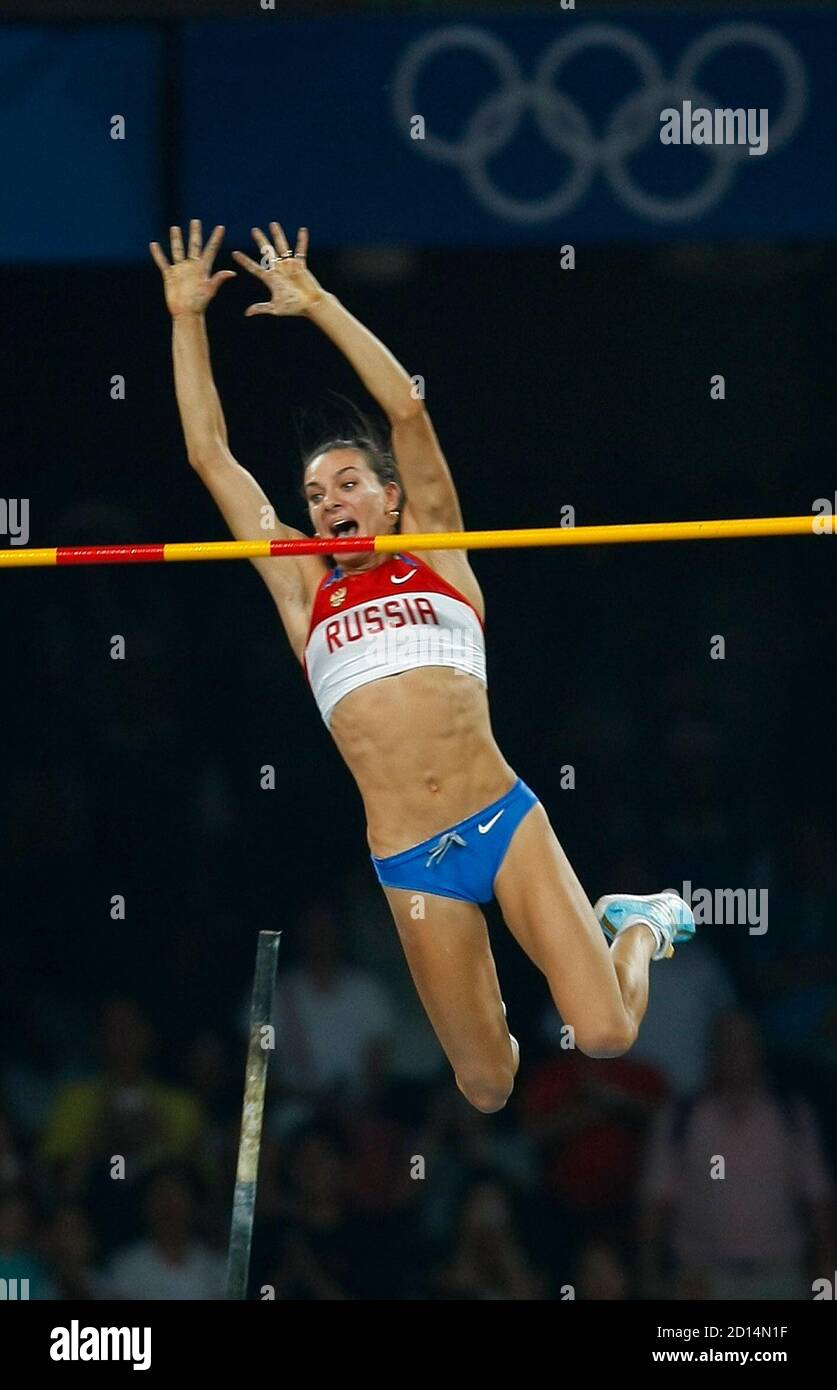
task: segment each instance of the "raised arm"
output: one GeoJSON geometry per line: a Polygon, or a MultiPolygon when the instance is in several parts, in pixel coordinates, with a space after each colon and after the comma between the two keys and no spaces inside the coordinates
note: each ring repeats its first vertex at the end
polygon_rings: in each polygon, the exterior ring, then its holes
{"type": "MultiPolygon", "coordinates": [[[[157,242],[150,245],[151,254],[163,277],[166,302],[173,321],[172,346],[176,395],[190,464],[211,493],[234,536],[239,539],[287,539],[301,537],[303,533],[277,521],[267,497],[252,475],[237,463],[229,449],[225,421],[212,373],[204,312],[222,283],[236,274],[232,271],[210,272],[225,230],[217,226],[203,248],[200,221],[190,222],[188,253],[185,257],[181,232],[176,226],[171,229],[171,265],[157,242]]],[[[325,568],[319,557],[252,560],[273,596],[295,654],[301,659],[308,626],[310,596],[325,568]]]]}
{"type": "Polygon", "coordinates": [[[247,314],[303,315],[311,319],[340,349],[387,417],[391,428],[392,447],[406,490],[412,529],[423,531],[461,530],[463,522],[455,487],[423,400],[416,397],[412,380],[393,354],[341,304],[335,295],[322,289],[307,267],[308,232],[303,228],[299,233],[296,250],[292,254],[280,224],[270,223],[275,251],[260,228],[252,231],[262,256],[261,265],[240,252],[232,253],[237,262],[267,285],[271,300],[250,306],[247,314]]]}

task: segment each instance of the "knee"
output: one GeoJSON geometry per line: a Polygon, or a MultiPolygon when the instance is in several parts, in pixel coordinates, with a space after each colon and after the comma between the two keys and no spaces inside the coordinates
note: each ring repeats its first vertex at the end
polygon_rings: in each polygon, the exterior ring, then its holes
{"type": "Polygon", "coordinates": [[[594,1059],[605,1059],[620,1056],[628,1052],[635,1042],[638,1030],[627,1022],[623,1027],[591,1029],[587,1028],[581,1031],[576,1031],[575,1044],[579,1051],[594,1059]]]}
{"type": "Polygon", "coordinates": [[[469,1103],[482,1113],[494,1113],[504,1108],[512,1092],[514,1083],[514,1075],[512,1070],[493,1073],[456,1074],[456,1084],[469,1103]]]}

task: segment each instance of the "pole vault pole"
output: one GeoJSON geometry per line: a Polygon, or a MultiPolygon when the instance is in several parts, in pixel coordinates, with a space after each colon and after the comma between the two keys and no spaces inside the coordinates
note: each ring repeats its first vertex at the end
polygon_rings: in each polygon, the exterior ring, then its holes
{"type": "Polygon", "coordinates": [[[262,930],[259,934],[252,998],[242,1117],[227,1266],[226,1296],[228,1300],[244,1300],[247,1296],[254,1215],[268,1062],[271,1048],[265,1045],[269,1036],[266,1031],[272,1021],[278,948],[281,932],[262,930]]]}

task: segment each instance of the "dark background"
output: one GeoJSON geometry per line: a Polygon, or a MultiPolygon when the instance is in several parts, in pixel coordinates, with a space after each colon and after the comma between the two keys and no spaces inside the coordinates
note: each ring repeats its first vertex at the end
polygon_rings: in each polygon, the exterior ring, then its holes
{"type": "MultiPolygon", "coordinates": [[[[247,977],[251,943],[241,929],[285,925],[326,880],[336,888],[366,851],[359,802],[288,650],[269,597],[248,565],[9,573],[2,590],[4,630],[12,636],[4,719],[9,858],[4,871],[16,959],[89,989],[149,972],[155,988],[179,990],[178,974],[158,979],[158,952],[190,939],[190,1003],[216,1008],[232,969],[247,977]],[[216,771],[230,808],[222,861],[196,825],[207,767],[216,771]],[[109,897],[124,890],[132,903],[124,928],[109,922],[109,897]],[[260,765],[273,762],[281,790],[259,790],[260,765]],[[126,635],[128,660],[110,661],[112,633],[126,635]]],[[[414,370],[426,375],[429,407],[454,472],[468,527],[552,525],[571,504],[580,523],[803,513],[832,492],[828,348],[835,298],[828,247],[751,248],[698,256],[683,250],[591,252],[575,272],[560,272],[554,250],[497,259],[483,250],[417,254],[396,284],[368,285],[327,252],[311,255],[316,274],[414,370]],[[709,400],[708,377],[724,370],[728,400],[709,400]]],[[[478,555],[473,562],[486,592],[493,716],[499,744],[550,809],[568,852],[593,899],[610,884],[626,843],[643,845],[657,882],[746,883],[734,866],[782,848],[799,817],[834,817],[828,769],[835,625],[828,537],[478,555]],[[710,771],[672,765],[670,743],[680,722],[695,714],[713,726],[712,792],[734,838],[713,862],[688,837],[666,848],[673,821],[689,818],[710,771]],[[712,635],[727,637],[726,661],[709,660],[712,635]],[[576,790],[560,791],[560,766],[576,767],[576,790]],[[604,748],[595,729],[615,718],[604,748]]],[[[3,270],[6,478],[31,496],[32,544],[224,537],[213,503],[186,464],[171,383],[169,325],[153,266],[3,270]],[[110,400],[110,376],[126,376],[126,401],[110,400]]],[[[208,314],[215,369],[235,456],[255,473],[285,520],[304,527],[297,434],[331,388],[369,404],[336,350],[306,321],[244,321],[251,288],[240,281],[227,288],[208,314]]]]}

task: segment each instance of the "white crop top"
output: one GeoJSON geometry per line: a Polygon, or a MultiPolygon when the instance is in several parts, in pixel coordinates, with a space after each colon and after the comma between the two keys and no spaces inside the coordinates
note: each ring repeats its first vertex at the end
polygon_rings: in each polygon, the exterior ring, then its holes
{"type": "Polygon", "coordinates": [[[407,552],[389,557],[377,567],[351,576],[338,567],[325,576],[315,596],[303,665],[324,722],[329,725],[334,707],[351,691],[373,681],[424,666],[450,667],[487,683],[483,625],[473,605],[416,555],[407,552]]]}

